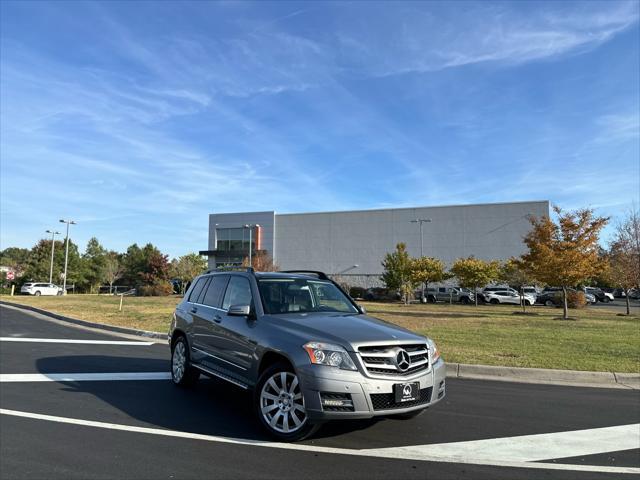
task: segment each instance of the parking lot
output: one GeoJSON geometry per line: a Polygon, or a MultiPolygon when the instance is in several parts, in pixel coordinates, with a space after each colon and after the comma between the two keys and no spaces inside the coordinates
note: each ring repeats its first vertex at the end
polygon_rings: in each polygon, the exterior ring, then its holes
{"type": "Polygon", "coordinates": [[[249,394],[226,383],[204,378],[190,391],[178,389],[169,380],[168,346],[163,342],[78,328],[26,311],[0,305],[0,471],[4,478],[197,478],[207,477],[296,478],[313,471],[313,477],[348,478],[626,478],[629,473],[640,474],[640,398],[638,390],[572,387],[449,379],[446,399],[420,417],[407,421],[389,419],[326,424],[315,437],[299,444],[275,444],[263,435],[252,418],[249,394]]]}

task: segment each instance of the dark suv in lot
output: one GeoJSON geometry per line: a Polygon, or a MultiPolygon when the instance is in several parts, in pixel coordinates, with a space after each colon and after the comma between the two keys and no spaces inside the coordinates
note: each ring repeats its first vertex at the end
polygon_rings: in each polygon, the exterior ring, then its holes
{"type": "Polygon", "coordinates": [[[279,440],[296,441],[311,435],[323,421],[393,415],[403,418],[414,417],[445,396],[445,366],[433,341],[397,326],[368,316],[338,285],[321,272],[257,272],[247,269],[240,271],[213,271],[196,278],[176,309],[170,329],[172,382],[180,386],[192,384],[202,373],[222,379],[241,388],[252,391],[255,414],[264,428],[279,440]]]}

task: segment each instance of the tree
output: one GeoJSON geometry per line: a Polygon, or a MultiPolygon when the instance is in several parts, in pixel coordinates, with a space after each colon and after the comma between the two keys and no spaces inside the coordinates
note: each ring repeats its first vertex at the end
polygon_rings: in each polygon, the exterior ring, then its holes
{"type": "Polygon", "coordinates": [[[475,305],[478,306],[478,296],[477,291],[478,287],[486,285],[496,280],[499,276],[499,262],[495,261],[487,261],[471,257],[457,259],[453,264],[450,271],[458,280],[461,287],[470,288],[474,291],[475,305]]]}
{"type": "Polygon", "coordinates": [[[107,253],[106,251],[99,242],[97,238],[93,237],[88,242],[85,252],[82,256],[84,271],[84,276],[89,292],[92,292],[100,286],[105,277],[105,272],[107,257],[107,253]]]}
{"type": "Polygon", "coordinates": [[[519,259],[512,257],[502,264],[500,268],[498,280],[502,281],[512,287],[516,288],[520,293],[520,300],[523,312],[526,312],[526,303],[524,299],[524,294],[523,287],[535,283],[534,280],[519,259]]]}
{"type": "Polygon", "coordinates": [[[207,262],[204,257],[196,253],[189,253],[171,261],[170,276],[174,279],[179,280],[181,285],[181,292],[184,296],[186,284],[197,276],[204,272],[207,268],[207,262]]]}
{"type": "MultiPolygon", "coordinates": [[[[428,284],[431,282],[440,282],[444,280],[449,276],[446,273],[444,262],[434,257],[420,257],[411,260],[410,267],[410,274],[413,282],[423,285],[424,289],[428,291],[428,284]]],[[[425,301],[423,291],[421,301],[425,301]]]]}
{"type": "Polygon", "coordinates": [[[103,278],[109,285],[109,293],[112,294],[113,285],[117,280],[121,278],[124,272],[124,266],[122,260],[122,256],[116,252],[110,250],[105,256],[105,263],[103,273],[103,278]]]}
{"type": "Polygon", "coordinates": [[[529,251],[523,255],[521,260],[524,267],[533,278],[548,285],[562,287],[563,318],[568,320],[567,289],[577,285],[598,274],[602,267],[599,260],[598,249],[599,233],[608,221],[608,218],[595,216],[592,209],[581,209],[564,213],[559,207],[553,207],[559,219],[556,223],[547,216],[530,218],[532,229],[523,239],[529,251]]]}
{"type": "Polygon", "coordinates": [[[0,265],[10,267],[16,274],[16,276],[21,276],[26,268],[29,255],[30,255],[30,250],[26,248],[9,247],[0,252],[0,265]]]}
{"type": "Polygon", "coordinates": [[[633,209],[622,222],[617,225],[613,239],[611,243],[609,256],[610,276],[615,285],[623,289],[625,293],[626,301],[626,314],[630,315],[629,292],[632,288],[640,289],[640,216],[637,210],[633,209]]]}
{"type": "MultiPolygon", "coordinates": [[[[279,266],[273,262],[273,258],[266,253],[260,252],[256,252],[252,257],[252,266],[254,270],[259,271],[270,272],[279,270],[279,266]]],[[[249,266],[249,261],[247,256],[243,261],[242,266],[247,267],[249,266]]]]}
{"type": "Polygon", "coordinates": [[[382,264],[384,270],[382,275],[382,279],[388,289],[398,290],[404,299],[405,304],[409,302],[409,298],[412,291],[415,286],[415,282],[412,278],[411,273],[411,259],[407,251],[405,243],[398,243],[394,252],[386,254],[382,264]]]}

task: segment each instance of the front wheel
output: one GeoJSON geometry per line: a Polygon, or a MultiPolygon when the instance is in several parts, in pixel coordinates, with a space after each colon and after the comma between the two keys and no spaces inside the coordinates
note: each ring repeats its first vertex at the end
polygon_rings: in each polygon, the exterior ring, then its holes
{"type": "Polygon", "coordinates": [[[259,421],[269,434],[281,441],[298,441],[308,437],[317,431],[319,425],[311,422],[308,418],[304,403],[304,398],[300,386],[298,377],[291,367],[285,363],[277,363],[264,371],[260,377],[254,393],[254,408],[259,421]]]}
{"type": "Polygon", "coordinates": [[[499,300],[494,298],[495,299],[491,299],[490,302],[490,303],[495,305],[500,303],[499,300]]]}
{"type": "Polygon", "coordinates": [[[547,300],[546,299],[545,304],[547,307],[551,307],[555,306],[555,303],[551,300],[547,300]]]}
{"type": "Polygon", "coordinates": [[[40,296],[41,294],[41,292],[39,291],[37,291],[33,294],[36,296],[40,296]]]}
{"type": "Polygon", "coordinates": [[[603,301],[602,299],[603,303],[609,303],[611,301],[609,297],[604,297],[603,301]]]}
{"type": "Polygon", "coordinates": [[[525,300],[525,305],[527,306],[531,306],[532,304],[529,300],[525,300]]]}

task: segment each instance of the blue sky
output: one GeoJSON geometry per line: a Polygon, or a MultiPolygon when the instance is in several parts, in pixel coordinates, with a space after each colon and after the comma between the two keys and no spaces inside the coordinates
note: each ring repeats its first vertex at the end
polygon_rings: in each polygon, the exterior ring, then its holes
{"type": "Polygon", "coordinates": [[[640,202],[639,2],[418,2],[412,3],[208,2],[1,2],[0,109],[0,248],[32,245],[63,217],[77,220],[72,237],[83,246],[94,235],[108,248],[122,250],[132,243],[152,242],[172,256],[207,248],[208,213],[275,209],[279,213],[367,208],[549,199],[564,208],[593,207],[601,214],[617,216],[640,202]]]}

